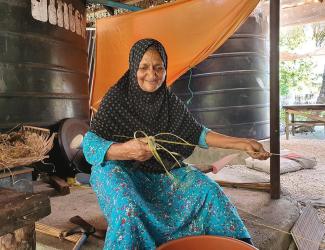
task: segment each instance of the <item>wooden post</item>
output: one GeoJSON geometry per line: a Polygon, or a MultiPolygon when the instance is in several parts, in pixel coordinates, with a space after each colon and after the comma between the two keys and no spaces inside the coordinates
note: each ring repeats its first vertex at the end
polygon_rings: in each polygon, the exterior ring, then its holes
{"type": "Polygon", "coordinates": [[[294,137],[295,133],[295,125],[294,124],[295,120],[295,116],[292,112],[291,116],[291,120],[292,126],[291,131],[292,129],[292,134],[294,137]]]}
{"type": "MultiPolygon", "coordinates": [[[[279,154],[280,152],[280,144],[279,121],[279,34],[280,0],[270,0],[270,149],[272,153],[279,154]]],[[[272,199],[280,199],[280,159],[278,155],[272,155],[270,162],[271,163],[270,170],[271,194],[272,199]]]]}
{"type": "Polygon", "coordinates": [[[286,139],[289,140],[289,112],[288,114],[287,110],[285,110],[285,125],[286,139]]]}

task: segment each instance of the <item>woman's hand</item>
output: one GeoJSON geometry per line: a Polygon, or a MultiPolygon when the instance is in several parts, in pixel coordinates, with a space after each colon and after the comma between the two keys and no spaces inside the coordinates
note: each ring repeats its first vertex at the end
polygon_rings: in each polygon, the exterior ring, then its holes
{"type": "Polygon", "coordinates": [[[124,147],[130,160],[143,161],[145,161],[151,158],[153,155],[149,148],[147,143],[144,141],[146,141],[145,138],[136,138],[138,139],[133,139],[124,143],[123,142],[123,147],[124,147]]]}
{"type": "Polygon", "coordinates": [[[253,139],[249,139],[227,136],[213,131],[209,131],[207,134],[206,141],[209,146],[222,148],[229,149],[235,149],[244,151],[248,153],[251,157],[255,159],[264,160],[268,159],[271,155],[272,154],[266,151],[265,151],[261,143],[260,143],[253,139]]]}
{"type": "Polygon", "coordinates": [[[128,160],[145,161],[149,159],[153,156],[146,142],[146,138],[136,138],[138,139],[133,139],[123,143],[116,143],[112,144],[108,151],[107,150],[106,155],[105,159],[108,160],[128,160]]]}
{"type": "Polygon", "coordinates": [[[244,150],[253,158],[255,159],[264,160],[268,159],[271,155],[272,154],[268,152],[264,149],[262,144],[253,139],[247,139],[246,141],[246,145],[244,150]]]}

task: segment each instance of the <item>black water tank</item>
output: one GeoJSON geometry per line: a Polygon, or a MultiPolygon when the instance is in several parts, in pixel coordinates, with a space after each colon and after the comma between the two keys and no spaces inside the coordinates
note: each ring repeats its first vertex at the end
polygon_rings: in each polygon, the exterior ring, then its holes
{"type": "Polygon", "coordinates": [[[88,88],[87,84],[88,78],[87,65],[86,26],[85,5],[83,0],[0,0],[0,129],[12,127],[20,123],[42,126],[50,126],[56,124],[62,119],[71,117],[83,119],[88,119],[89,114],[88,101],[88,88]]]}
{"type": "MultiPolygon", "coordinates": [[[[269,138],[269,63],[268,48],[266,40],[267,30],[267,24],[265,20],[259,16],[250,16],[234,35],[229,38],[223,46],[216,51],[201,63],[192,69],[192,76],[189,87],[192,89],[194,96],[188,106],[190,110],[193,114],[201,123],[214,130],[228,135],[242,137],[247,137],[259,139],[269,138]]],[[[178,95],[185,103],[191,96],[188,86],[190,78],[190,72],[188,72],[172,85],[172,91],[178,95]]]]}

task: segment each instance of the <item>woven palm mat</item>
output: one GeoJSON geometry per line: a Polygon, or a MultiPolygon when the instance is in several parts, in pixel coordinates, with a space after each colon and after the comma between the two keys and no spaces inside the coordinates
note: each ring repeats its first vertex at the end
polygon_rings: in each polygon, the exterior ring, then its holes
{"type": "Polygon", "coordinates": [[[309,204],[305,208],[297,221],[293,227],[291,231],[294,240],[299,250],[318,250],[323,236],[325,232],[325,227],[322,223],[317,216],[317,211],[309,204]]]}

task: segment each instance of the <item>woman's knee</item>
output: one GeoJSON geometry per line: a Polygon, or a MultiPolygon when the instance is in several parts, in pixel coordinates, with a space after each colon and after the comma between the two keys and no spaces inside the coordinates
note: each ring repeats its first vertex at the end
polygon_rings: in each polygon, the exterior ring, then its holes
{"type": "Polygon", "coordinates": [[[118,187],[122,183],[131,182],[130,178],[126,172],[124,171],[123,167],[118,165],[107,164],[103,166],[94,166],[92,172],[90,179],[90,183],[92,186],[100,184],[100,185],[104,185],[105,188],[109,188],[111,189],[115,187],[118,187]]]}
{"type": "Polygon", "coordinates": [[[217,192],[217,193],[222,192],[222,190],[218,183],[214,180],[210,178],[204,174],[200,175],[199,175],[196,181],[197,184],[203,188],[207,190],[211,190],[217,192]]]}

